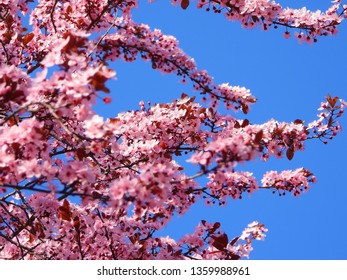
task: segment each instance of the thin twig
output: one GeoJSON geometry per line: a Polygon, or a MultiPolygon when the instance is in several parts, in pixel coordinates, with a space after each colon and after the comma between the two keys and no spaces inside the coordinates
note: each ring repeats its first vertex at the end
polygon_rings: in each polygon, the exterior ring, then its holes
{"type": "Polygon", "coordinates": [[[88,57],[90,57],[94,52],[103,40],[108,34],[115,25],[116,23],[116,21],[118,17],[118,10],[117,10],[114,20],[110,25],[106,32],[101,36],[97,43],[94,47],[92,51],[88,54],[88,57]]]}
{"type": "Polygon", "coordinates": [[[56,6],[58,2],[58,0],[55,0],[55,4],[54,2],[50,15],[51,20],[55,33],[57,32],[56,26],[55,26],[53,14],[55,10],[56,6]]]}
{"type": "Polygon", "coordinates": [[[5,46],[2,40],[0,40],[0,42],[5,53],[6,58],[6,62],[9,63],[9,56],[5,46]]]}

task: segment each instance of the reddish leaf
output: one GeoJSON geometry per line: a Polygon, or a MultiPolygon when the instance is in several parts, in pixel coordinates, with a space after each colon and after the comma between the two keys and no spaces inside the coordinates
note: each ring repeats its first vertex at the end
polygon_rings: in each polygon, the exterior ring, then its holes
{"type": "Polygon", "coordinates": [[[136,240],[135,237],[131,236],[128,237],[132,244],[135,244],[136,240]]]}
{"type": "Polygon", "coordinates": [[[185,99],[185,98],[189,97],[186,93],[182,92],[181,97],[181,99],[185,99]]]}
{"type": "Polygon", "coordinates": [[[294,124],[303,124],[303,121],[299,119],[296,119],[294,122],[294,124]]]}
{"type": "Polygon", "coordinates": [[[32,33],[29,33],[25,34],[23,38],[23,42],[24,46],[28,46],[26,45],[34,38],[34,34],[32,33]]]}
{"type": "Polygon", "coordinates": [[[59,206],[59,215],[62,220],[70,221],[71,219],[71,217],[70,212],[69,214],[66,210],[66,208],[65,208],[61,206],[60,208],[59,206]]]}
{"type": "Polygon", "coordinates": [[[217,241],[215,241],[212,243],[212,247],[213,246],[219,250],[222,251],[225,249],[225,246],[224,246],[217,241]]]}
{"type": "Polygon", "coordinates": [[[179,151],[175,151],[175,155],[177,156],[181,156],[183,154],[179,151]]]}
{"type": "Polygon", "coordinates": [[[338,97],[336,97],[336,96],[332,98],[329,94],[326,98],[326,99],[332,108],[334,108],[336,104],[337,100],[338,102],[338,97]]]}
{"type": "Polygon", "coordinates": [[[86,153],[85,149],[81,148],[78,148],[76,152],[77,157],[80,161],[81,160],[87,157],[87,153],[86,153]]]}
{"type": "Polygon", "coordinates": [[[21,145],[19,143],[15,142],[10,144],[12,145],[11,146],[14,152],[16,159],[17,159],[23,156],[23,153],[21,149],[21,145]]]}
{"type": "Polygon", "coordinates": [[[248,107],[250,106],[246,105],[242,104],[241,107],[243,113],[246,114],[248,113],[250,108],[248,107]]]}
{"type": "Polygon", "coordinates": [[[259,144],[262,139],[263,135],[263,131],[261,130],[258,132],[257,133],[255,136],[255,139],[254,140],[255,144],[259,144]]]}
{"type": "Polygon", "coordinates": [[[175,252],[174,255],[175,256],[180,256],[182,254],[182,250],[179,250],[175,252]]]}
{"type": "Polygon", "coordinates": [[[93,77],[92,76],[90,81],[93,86],[94,86],[95,90],[100,91],[102,91],[106,93],[110,93],[110,91],[105,85],[106,80],[107,82],[107,78],[103,75],[98,72],[96,73],[95,73],[93,77]]]}
{"type": "Polygon", "coordinates": [[[241,127],[240,123],[236,120],[235,119],[234,128],[240,128],[241,127]]]}
{"type": "Polygon", "coordinates": [[[294,156],[294,150],[291,148],[290,148],[286,151],[286,155],[288,159],[288,160],[292,160],[294,156]]]}
{"type": "Polygon", "coordinates": [[[182,0],[181,5],[182,9],[184,9],[184,10],[188,8],[186,7],[188,7],[190,3],[189,4],[189,0],[182,0]]]}
{"type": "Polygon", "coordinates": [[[223,233],[225,234],[223,234],[219,236],[211,236],[214,240],[214,242],[212,244],[214,247],[222,251],[225,250],[225,249],[228,244],[228,238],[227,234],[223,233]]]}
{"type": "Polygon", "coordinates": [[[192,109],[192,106],[189,106],[183,109],[186,109],[185,117],[188,117],[192,109]]]}
{"type": "Polygon", "coordinates": [[[3,36],[3,40],[4,44],[9,44],[11,42],[12,34],[14,33],[10,32],[6,31],[8,32],[6,32],[1,36],[3,36]]]}
{"type": "Polygon", "coordinates": [[[68,6],[66,10],[65,17],[66,15],[66,18],[70,20],[71,19],[70,15],[73,11],[72,6],[68,6]]]}
{"type": "Polygon", "coordinates": [[[213,226],[214,231],[218,229],[219,227],[220,229],[221,224],[219,222],[215,222],[213,226]]]}
{"type": "Polygon", "coordinates": [[[64,199],[63,204],[63,206],[69,210],[70,212],[70,204],[68,200],[66,199],[64,199]]]}
{"type": "Polygon", "coordinates": [[[114,125],[120,122],[120,119],[118,118],[109,118],[110,123],[114,125]]]}
{"type": "Polygon", "coordinates": [[[18,124],[20,122],[20,118],[18,116],[14,116],[10,118],[9,117],[9,121],[8,119],[9,126],[13,126],[18,124]]]}
{"type": "Polygon", "coordinates": [[[98,199],[102,197],[102,194],[99,192],[94,190],[93,192],[92,190],[92,194],[93,198],[94,198],[98,199]]]}
{"type": "Polygon", "coordinates": [[[260,19],[256,16],[252,16],[253,23],[254,22],[258,22],[259,20],[260,19]]]}
{"type": "Polygon", "coordinates": [[[248,119],[244,119],[241,125],[242,129],[243,128],[249,125],[250,123],[248,119]]]}
{"type": "Polygon", "coordinates": [[[33,235],[30,231],[29,234],[29,242],[32,243],[35,239],[35,235],[33,235]]]}
{"type": "Polygon", "coordinates": [[[64,206],[60,206],[58,209],[59,211],[59,215],[62,220],[71,221],[72,215],[71,216],[71,211],[69,202],[65,199],[64,198],[63,205],[64,206]]]}
{"type": "Polygon", "coordinates": [[[73,218],[73,225],[77,231],[78,229],[79,231],[80,225],[80,221],[78,216],[77,216],[73,218]]]}
{"type": "Polygon", "coordinates": [[[39,238],[44,238],[45,236],[42,225],[40,223],[36,222],[35,227],[36,231],[40,232],[39,233],[39,238]]]}
{"type": "Polygon", "coordinates": [[[11,142],[11,147],[12,147],[15,153],[16,153],[20,150],[21,144],[17,142],[13,142],[12,144],[11,142]]]}
{"type": "Polygon", "coordinates": [[[39,127],[35,127],[33,128],[37,134],[40,134],[42,140],[45,139],[46,136],[49,135],[49,131],[39,127]]]}
{"type": "Polygon", "coordinates": [[[239,240],[239,237],[235,237],[230,243],[231,246],[235,245],[238,240],[239,240]]]}

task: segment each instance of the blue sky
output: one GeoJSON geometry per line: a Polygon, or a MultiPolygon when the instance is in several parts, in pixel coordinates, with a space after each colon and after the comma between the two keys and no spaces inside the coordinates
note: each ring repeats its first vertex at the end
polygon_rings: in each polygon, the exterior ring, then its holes
{"type": "MultiPolygon", "coordinates": [[[[292,121],[299,118],[309,122],[315,118],[320,103],[328,93],[347,99],[345,73],[347,62],[345,51],[347,40],[347,28],[344,22],[337,36],[322,38],[318,38],[318,43],[311,46],[304,44],[300,45],[293,37],[287,41],[283,36],[284,28],[272,29],[268,32],[242,29],[238,22],[229,22],[222,16],[196,9],[194,1],[185,11],[180,8],[171,6],[169,1],[160,1],[149,4],[143,0],[134,14],[134,20],[148,24],[152,29],[159,28],[164,33],[173,35],[179,40],[181,48],[196,61],[199,69],[206,69],[217,83],[228,82],[232,85],[238,85],[248,87],[259,100],[246,117],[253,123],[261,123],[273,118],[280,121],[292,121]]],[[[346,219],[347,207],[347,186],[345,178],[347,162],[346,138],[347,134],[347,119],[345,115],[340,121],[346,130],[326,146],[319,141],[309,141],[304,152],[297,152],[293,160],[271,160],[266,163],[253,162],[241,167],[242,170],[254,172],[258,179],[268,170],[282,170],[303,167],[310,169],[317,177],[318,181],[309,192],[297,198],[289,196],[281,197],[274,195],[269,191],[260,191],[239,201],[230,200],[226,207],[208,207],[198,204],[182,217],[177,217],[163,230],[163,234],[178,238],[194,230],[195,226],[203,219],[210,221],[219,221],[230,238],[240,233],[248,223],[257,220],[265,224],[269,230],[265,241],[255,241],[251,259],[347,259],[347,241],[344,236],[347,231],[346,219]]],[[[114,66],[117,73],[117,80],[109,84],[113,101],[110,105],[97,104],[96,109],[99,114],[108,117],[117,115],[121,111],[139,109],[138,102],[142,100],[154,103],[169,102],[178,97],[184,92],[190,95],[196,95],[191,86],[179,83],[179,78],[174,75],[164,75],[152,69],[150,64],[139,60],[133,63],[116,62],[114,66]]],[[[296,8],[303,6],[313,10],[319,8],[323,10],[329,6],[330,1],[322,0],[316,3],[312,1],[280,1],[283,6],[289,5],[296,8]]]]}

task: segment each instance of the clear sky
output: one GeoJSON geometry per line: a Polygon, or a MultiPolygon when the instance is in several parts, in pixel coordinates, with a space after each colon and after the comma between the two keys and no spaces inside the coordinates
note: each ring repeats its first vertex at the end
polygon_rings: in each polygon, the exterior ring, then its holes
{"type": "MultiPolygon", "coordinates": [[[[320,103],[328,93],[347,99],[346,84],[346,64],[347,25],[343,23],[337,36],[322,38],[318,38],[318,43],[311,46],[304,44],[300,45],[293,36],[288,40],[283,38],[284,28],[268,31],[242,29],[240,23],[227,21],[223,16],[196,9],[194,1],[185,11],[178,6],[173,8],[169,1],[164,0],[149,4],[143,0],[134,14],[134,20],[148,24],[152,29],[156,28],[161,29],[163,33],[173,35],[179,40],[181,48],[196,61],[199,69],[206,69],[218,83],[228,82],[232,85],[238,85],[248,87],[258,100],[246,117],[253,123],[262,123],[272,118],[281,121],[292,121],[299,118],[308,122],[315,119],[320,103]]],[[[265,241],[254,242],[254,250],[251,254],[251,259],[347,259],[346,219],[347,207],[347,185],[345,177],[347,172],[347,151],[346,147],[347,127],[347,118],[345,115],[340,121],[345,130],[326,146],[320,140],[306,142],[306,151],[296,153],[293,160],[271,160],[266,163],[252,162],[239,168],[253,172],[259,180],[267,170],[282,170],[303,167],[310,169],[317,177],[318,181],[309,192],[297,198],[290,196],[280,197],[264,190],[238,201],[229,200],[226,207],[208,207],[201,204],[196,205],[184,216],[175,218],[164,230],[162,234],[177,238],[193,231],[202,218],[210,222],[219,221],[230,238],[239,234],[247,224],[255,220],[265,224],[269,230],[265,241]]],[[[169,102],[178,97],[184,92],[190,95],[196,95],[190,84],[183,85],[175,75],[164,75],[152,69],[150,64],[139,60],[134,63],[116,62],[114,66],[117,73],[117,80],[109,83],[113,102],[109,105],[97,104],[96,109],[99,114],[108,118],[128,109],[139,109],[138,102],[142,100],[154,103],[169,102]]],[[[304,6],[311,10],[320,9],[325,10],[330,4],[329,0],[314,1],[300,0],[285,0],[278,3],[297,8],[304,6]]],[[[245,117],[241,113],[238,118],[245,117]]],[[[194,170],[187,170],[193,174],[194,170]]]]}

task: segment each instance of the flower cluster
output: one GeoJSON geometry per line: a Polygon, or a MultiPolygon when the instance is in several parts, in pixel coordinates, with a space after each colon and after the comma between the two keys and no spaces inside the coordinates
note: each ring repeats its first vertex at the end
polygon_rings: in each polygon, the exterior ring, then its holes
{"type": "MultiPolygon", "coordinates": [[[[325,142],[336,136],[342,130],[338,120],[342,115],[347,104],[337,97],[328,96],[322,105],[317,120],[307,124],[298,119],[292,122],[269,121],[262,124],[253,124],[247,119],[237,119],[235,114],[247,114],[256,100],[248,88],[226,84],[216,84],[207,71],[198,69],[195,61],[180,48],[176,38],[146,25],[134,22],[131,16],[137,0],[110,0],[39,0],[31,12],[26,0],[2,0],[0,4],[0,259],[239,259],[250,255],[253,240],[262,240],[267,230],[258,222],[251,223],[240,235],[231,239],[222,231],[220,222],[208,223],[203,219],[193,232],[177,240],[159,235],[160,230],[172,220],[173,216],[185,214],[190,207],[202,199],[208,204],[224,205],[230,199],[241,199],[244,193],[250,194],[262,189],[270,189],[282,195],[289,192],[296,196],[309,189],[316,179],[312,173],[303,167],[293,170],[267,172],[259,184],[253,173],[239,170],[240,164],[259,159],[266,161],[271,157],[293,159],[296,152],[304,150],[306,140],[317,138],[325,142]],[[110,66],[110,61],[122,60],[131,62],[139,58],[148,62],[154,70],[177,75],[182,82],[190,81],[194,91],[201,95],[202,103],[197,102],[198,98],[184,93],[178,98],[166,104],[139,103],[139,110],[121,112],[110,118],[104,118],[94,113],[93,106],[99,99],[108,104],[113,104],[107,82],[115,77],[115,72],[110,66]],[[186,161],[195,165],[198,171],[192,175],[186,167],[186,161]],[[221,113],[220,106],[222,102],[227,110],[226,114],[221,113]],[[206,176],[207,182],[202,183],[195,179],[206,176]]],[[[303,10],[283,9],[280,5],[268,0],[240,0],[216,1],[198,0],[198,7],[212,8],[216,13],[224,11],[228,19],[241,21],[245,27],[279,25],[299,29],[298,39],[310,42],[317,37],[336,33],[337,27],[347,15],[345,5],[340,13],[340,1],[336,1],[326,13],[303,10]]],[[[185,9],[189,6],[189,0],[175,1],[185,9]]]]}
{"type": "MultiPolygon", "coordinates": [[[[280,4],[270,0],[225,0],[221,1],[209,0],[198,0],[197,8],[206,8],[207,12],[212,8],[215,13],[224,13],[227,19],[241,22],[243,27],[248,28],[254,28],[260,25],[264,30],[268,30],[270,26],[285,26],[286,30],[284,34],[286,39],[290,37],[290,32],[287,30],[292,28],[300,30],[294,34],[300,42],[306,41],[309,44],[317,41],[317,36],[324,36],[336,34],[338,25],[342,22],[343,18],[346,14],[346,5],[341,5],[340,1],[336,1],[324,12],[319,10],[315,11],[308,10],[304,7],[300,9],[283,8],[280,4]]],[[[178,0],[173,0],[174,4],[182,2],[178,0]]]]}
{"type": "Polygon", "coordinates": [[[283,171],[279,173],[275,171],[270,171],[265,174],[261,182],[265,188],[273,188],[274,192],[278,191],[280,195],[285,195],[285,191],[291,193],[295,196],[299,196],[303,191],[308,191],[310,187],[308,183],[315,183],[317,179],[313,175],[308,169],[300,168],[294,171],[290,170],[283,171]]]}

